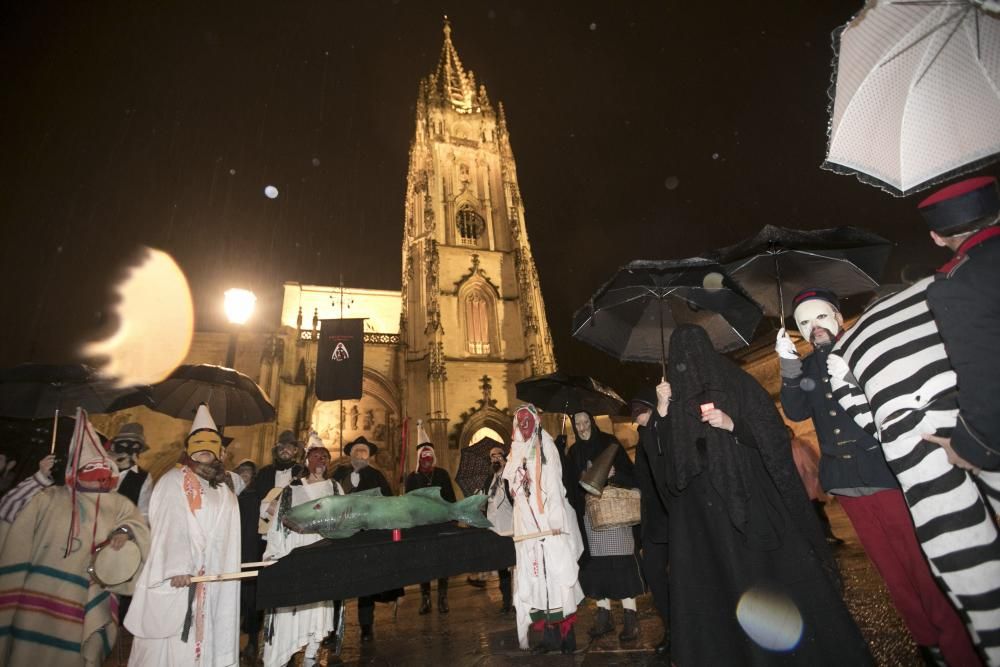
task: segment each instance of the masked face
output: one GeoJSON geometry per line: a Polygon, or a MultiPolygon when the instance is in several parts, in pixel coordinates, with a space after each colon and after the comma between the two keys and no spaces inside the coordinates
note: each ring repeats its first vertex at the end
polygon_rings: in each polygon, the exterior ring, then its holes
{"type": "Polygon", "coordinates": [[[794,317],[800,334],[814,346],[832,344],[841,330],[843,323],[843,319],[840,313],[828,302],[818,299],[812,299],[801,304],[794,310],[794,317]]]}
{"type": "Polygon", "coordinates": [[[222,443],[220,435],[217,432],[209,430],[201,430],[190,436],[187,442],[187,450],[191,455],[193,459],[198,460],[194,455],[204,452],[209,453],[214,459],[222,452],[222,443]]]}
{"type": "Polygon", "coordinates": [[[126,470],[131,468],[135,463],[135,456],[129,451],[122,451],[114,448],[110,455],[119,469],[120,470],[126,470]]]}
{"type": "Polygon", "coordinates": [[[330,460],[330,453],[324,448],[313,448],[308,453],[306,459],[306,464],[309,471],[310,475],[322,475],[328,468],[330,460]]]}
{"type": "Polygon", "coordinates": [[[535,417],[529,409],[523,408],[517,411],[516,419],[518,429],[523,441],[527,442],[531,440],[535,429],[535,417]]]}
{"type": "Polygon", "coordinates": [[[76,480],[78,488],[87,491],[108,491],[114,488],[116,481],[116,472],[108,461],[104,460],[94,460],[80,467],[77,473],[76,480]]]}
{"type": "Polygon", "coordinates": [[[592,433],[592,423],[590,417],[587,413],[582,412],[580,413],[576,413],[573,418],[575,428],[581,440],[590,440],[592,433]]]}
{"type": "Polygon", "coordinates": [[[420,469],[423,471],[430,471],[434,466],[434,455],[432,451],[428,449],[425,449],[420,452],[418,461],[420,469]]]}

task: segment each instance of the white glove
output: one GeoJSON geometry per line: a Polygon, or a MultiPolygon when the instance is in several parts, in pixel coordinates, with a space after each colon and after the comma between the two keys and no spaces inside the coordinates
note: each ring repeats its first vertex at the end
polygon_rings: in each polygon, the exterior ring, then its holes
{"type": "Polygon", "coordinates": [[[842,380],[849,375],[850,369],[846,361],[840,356],[836,354],[830,354],[827,359],[827,371],[832,378],[842,380]]]}
{"type": "Polygon", "coordinates": [[[775,350],[780,358],[791,360],[798,360],[799,357],[796,346],[787,333],[785,328],[780,328],[777,337],[775,345],[775,350]]]}

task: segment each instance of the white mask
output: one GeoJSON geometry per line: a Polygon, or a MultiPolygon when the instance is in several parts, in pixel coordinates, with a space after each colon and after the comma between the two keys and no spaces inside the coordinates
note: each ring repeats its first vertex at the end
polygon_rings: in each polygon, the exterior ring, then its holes
{"type": "Polygon", "coordinates": [[[833,305],[826,301],[819,299],[811,299],[800,304],[794,311],[794,318],[799,331],[803,338],[813,344],[831,344],[841,330],[842,317],[833,305]],[[813,334],[817,328],[821,328],[830,333],[829,340],[814,341],[813,334]]]}

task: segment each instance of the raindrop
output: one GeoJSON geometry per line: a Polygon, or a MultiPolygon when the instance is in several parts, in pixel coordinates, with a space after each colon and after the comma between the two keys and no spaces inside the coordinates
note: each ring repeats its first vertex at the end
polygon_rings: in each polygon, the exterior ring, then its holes
{"type": "Polygon", "coordinates": [[[590,22],[589,29],[592,31],[596,31],[597,27],[597,26],[596,22],[592,22],[591,24],[590,22]]]}
{"type": "Polygon", "coordinates": [[[676,189],[679,185],[679,181],[678,177],[674,176],[670,176],[665,179],[664,184],[665,188],[672,191],[676,189]]]}
{"type": "Polygon", "coordinates": [[[720,156],[719,157],[719,153],[713,153],[712,155],[712,159],[714,160],[718,160],[720,156]]]}
{"type": "Polygon", "coordinates": [[[279,193],[278,189],[272,185],[267,185],[264,190],[265,195],[270,199],[275,199],[278,197],[279,193]]]}
{"type": "Polygon", "coordinates": [[[803,620],[800,612],[795,603],[788,596],[781,592],[753,586],[741,596],[737,606],[737,618],[745,633],[762,648],[773,651],[790,651],[798,645],[802,634],[803,620]]]}
{"type": "Polygon", "coordinates": [[[230,170],[229,168],[229,174],[232,175],[236,175],[236,173],[237,173],[235,168],[231,168],[230,170]]]}
{"type": "Polygon", "coordinates": [[[63,246],[61,245],[60,245],[56,247],[56,252],[57,254],[61,254],[63,250],[63,246]]]}
{"type": "Polygon", "coordinates": [[[800,387],[803,391],[810,392],[815,390],[816,386],[816,382],[812,378],[804,377],[800,380],[800,387]]]}
{"type": "Polygon", "coordinates": [[[313,158],[312,158],[311,162],[314,167],[318,167],[321,163],[319,158],[315,157],[313,158]]]}

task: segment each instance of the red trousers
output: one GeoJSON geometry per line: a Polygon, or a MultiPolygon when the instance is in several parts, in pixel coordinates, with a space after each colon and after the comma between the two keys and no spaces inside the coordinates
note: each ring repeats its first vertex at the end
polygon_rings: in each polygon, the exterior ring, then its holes
{"type": "Polygon", "coordinates": [[[935,580],[917,540],[910,514],[900,490],[885,490],[869,496],[858,497],[838,496],[838,501],[846,512],[863,547],[884,581],[894,605],[907,626],[915,642],[922,646],[938,646],[948,664],[954,667],[982,665],[962,620],[935,580]]]}

